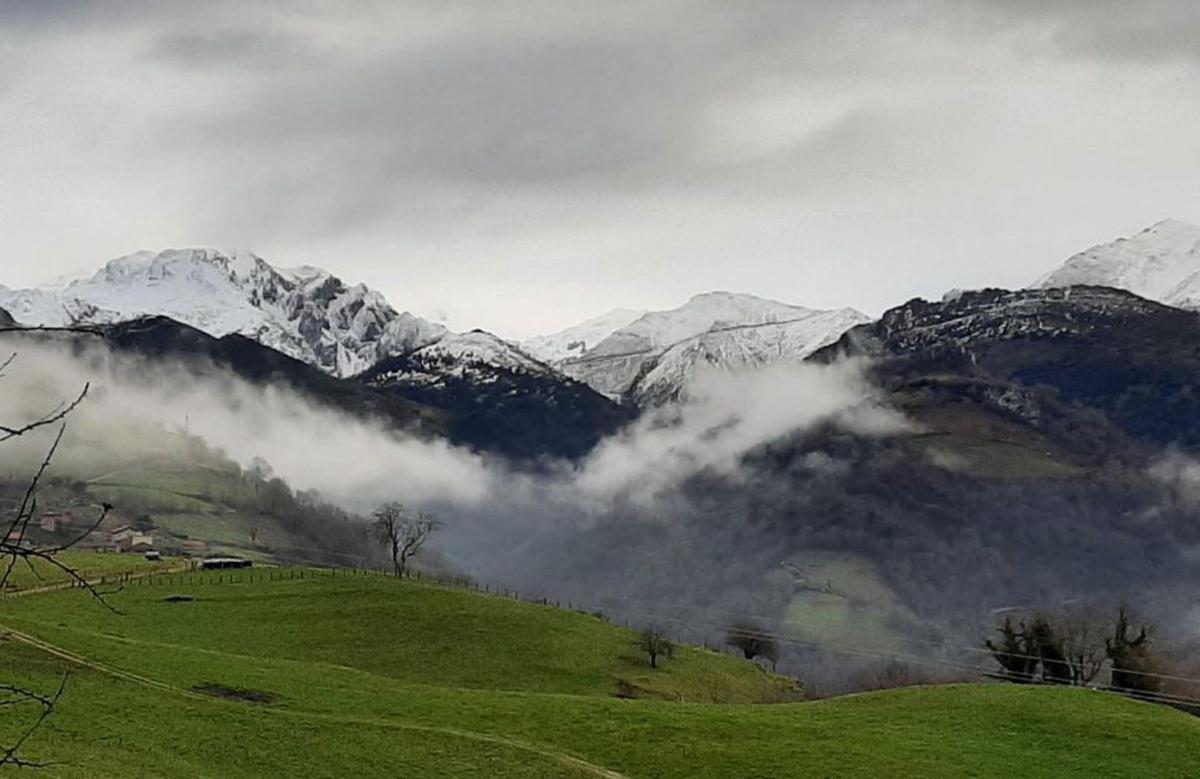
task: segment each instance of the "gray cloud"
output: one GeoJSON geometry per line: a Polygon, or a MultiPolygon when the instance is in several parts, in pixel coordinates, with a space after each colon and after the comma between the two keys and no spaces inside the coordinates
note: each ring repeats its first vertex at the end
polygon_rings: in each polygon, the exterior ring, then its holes
{"type": "Polygon", "coordinates": [[[162,62],[188,68],[215,68],[224,67],[256,70],[262,72],[276,71],[306,63],[317,55],[304,42],[293,37],[236,28],[206,31],[178,31],[165,34],[155,39],[147,53],[148,61],[162,62]]]}
{"type": "Polygon", "coordinates": [[[1180,62],[1200,63],[1200,4],[1170,0],[1070,0],[1048,3],[1031,0],[982,0],[962,6],[964,17],[986,29],[1016,32],[1020,37],[1066,57],[1085,60],[1124,60],[1153,63],[1180,62]]]}
{"type": "Polygon", "coordinates": [[[252,5],[233,3],[63,2],[0,5],[0,110],[14,119],[0,130],[0,157],[10,189],[0,193],[0,210],[11,218],[9,267],[38,260],[4,278],[9,285],[36,282],[33,267],[62,273],[144,246],[207,244],[251,247],[280,264],[316,263],[384,289],[403,309],[448,308],[457,327],[480,325],[516,333],[553,328],[613,306],[669,306],[706,287],[731,287],[808,304],[876,309],[914,294],[939,294],[947,287],[1013,283],[1038,274],[1067,253],[1166,216],[1200,219],[1195,136],[1200,90],[1179,68],[1193,52],[1198,10],[1191,2],[1084,3],[930,2],[925,3],[674,0],[620,3],[526,1],[252,5]]]}

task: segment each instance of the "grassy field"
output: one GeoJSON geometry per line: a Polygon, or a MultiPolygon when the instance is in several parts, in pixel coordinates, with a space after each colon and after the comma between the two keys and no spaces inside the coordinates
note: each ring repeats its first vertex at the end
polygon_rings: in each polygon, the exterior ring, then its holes
{"type": "MultiPolygon", "coordinates": [[[[906,690],[811,703],[754,704],[786,698],[791,684],[746,662],[696,648],[683,651],[655,672],[638,655],[629,632],[589,615],[375,576],[331,576],[257,571],[253,582],[243,574],[191,574],[127,588],[113,598],[118,615],[71,591],[8,600],[0,608],[0,624],[64,650],[57,656],[12,638],[0,642],[4,674],[49,690],[67,668],[72,672],[61,708],[29,745],[30,756],[62,761],[44,776],[513,776],[704,777],[915,776],[1191,776],[1200,757],[1200,720],[1163,708],[1088,691],[974,685],[906,690]],[[243,700],[249,690],[262,702],[243,700]]],[[[0,731],[18,728],[17,718],[6,712],[0,731]]]]}
{"type": "MultiPolygon", "coordinates": [[[[148,561],[142,555],[132,554],[82,552],[69,550],[58,554],[56,558],[65,565],[73,568],[81,575],[88,579],[126,574],[137,574],[166,569],[173,565],[167,561],[148,561]]],[[[69,577],[61,568],[40,560],[34,560],[27,564],[23,563],[15,567],[9,579],[9,590],[19,590],[52,585],[66,581],[69,577]]]]}

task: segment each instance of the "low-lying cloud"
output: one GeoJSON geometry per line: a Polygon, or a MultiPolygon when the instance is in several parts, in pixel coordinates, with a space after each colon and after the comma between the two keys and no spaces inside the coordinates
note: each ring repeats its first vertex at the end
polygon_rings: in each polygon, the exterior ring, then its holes
{"type": "Polygon", "coordinates": [[[826,366],[810,365],[783,365],[733,374],[713,368],[698,375],[687,402],[647,414],[626,431],[603,442],[572,478],[572,485],[582,495],[603,500],[623,496],[644,504],[670,491],[691,476],[704,471],[735,479],[742,467],[742,458],[751,450],[794,431],[828,420],[852,431],[870,435],[893,434],[907,429],[904,419],[881,405],[876,391],[866,379],[864,363],[849,361],[826,366]]]}
{"type": "MultiPolygon", "coordinates": [[[[765,615],[786,601],[786,587],[769,574],[778,564],[778,545],[747,530],[749,518],[737,513],[717,524],[692,522],[702,513],[687,485],[699,476],[735,485],[754,476],[746,455],[780,437],[824,425],[871,437],[905,431],[906,420],[883,406],[861,362],[781,367],[741,374],[712,371],[700,376],[688,402],[654,411],[605,441],[581,464],[563,463],[535,472],[437,440],[399,433],[378,422],[333,410],[283,387],[253,385],[207,366],[151,362],[94,348],[81,355],[61,346],[0,340],[0,346],[20,350],[19,358],[0,382],[0,421],[37,417],[91,381],[93,391],[74,415],[52,473],[82,479],[171,466],[164,444],[186,430],[245,466],[260,456],[295,490],[316,490],[327,500],[364,516],[384,500],[396,499],[441,516],[444,525],[430,549],[460,572],[508,586],[601,604],[606,608],[647,610],[647,596],[671,614],[727,615],[752,606],[765,615]]],[[[51,430],[2,448],[5,476],[22,476],[44,455],[51,430]]],[[[815,478],[835,478],[841,464],[827,455],[809,453],[802,465],[815,478]]]]}
{"type": "Polygon", "coordinates": [[[784,366],[744,373],[710,371],[700,375],[689,402],[656,410],[604,442],[579,465],[562,464],[538,475],[512,469],[505,462],[434,439],[421,438],[387,429],[383,423],[329,408],[283,387],[254,385],[226,374],[204,371],[205,379],[183,364],[160,365],[92,348],[83,359],[51,345],[22,346],[0,393],[0,419],[34,418],[90,382],[93,390],[70,423],[86,446],[135,453],[148,438],[144,423],[195,434],[243,465],[262,456],[296,489],[314,489],[351,510],[366,511],[383,499],[397,498],[419,505],[468,508],[549,501],[584,514],[603,512],[615,500],[647,506],[669,494],[687,479],[703,471],[736,479],[743,457],[753,449],[791,432],[827,421],[870,436],[903,431],[904,419],[882,406],[860,363],[784,366]]]}

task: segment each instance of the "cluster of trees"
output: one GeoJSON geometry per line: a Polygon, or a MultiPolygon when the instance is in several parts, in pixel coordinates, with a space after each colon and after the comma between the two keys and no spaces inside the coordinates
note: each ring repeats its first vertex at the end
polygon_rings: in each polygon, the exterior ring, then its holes
{"type": "Polygon", "coordinates": [[[727,635],[727,643],[741,652],[745,660],[760,658],[769,661],[774,668],[780,657],[778,642],[774,635],[755,623],[747,621],[738,621],[729,631],[727,635]]]}
{"type": "Polygon", "coordinates": [[[240,473],[245,488],[222,498],[223,502],[252,520],[247,529],[252,545],[258,546],[263,524],[252,519],[257,516],[269,517],[290,539],[288,549],[267,549],[288,557],[332,564],[371,560],[376,552],[365,521],[360,517],[326,501],[316,490],[293,490],[262,458],[256,458],[240,473]]]}
{"type": "MultiPolygon", "coordinates": [[[[381,543],[396,576],[402,576],[407,572],[411,563],[441,525],[441,521],[430,513],[412,509],[397,500],[381,504],[372,514],[369,522],[326,501],[315,491],[293,491],[285,481],[275,475],[270,465],[257,457],[241,476],[250,487],[238,508],[248,514],[260,514],[273,518],[282,529],[297,540],[296,556],[341,564],[353,559],[366,560],[374,558],[381,543]]],[[[251,540],[256,546],[262,529],[260,524],[252,522],[248,529],[251,540]]]]}
{"type": "Polygon", "coordinates": [[[1083,686],[1095,686],[1106,667],[1110,673],[1109,689],[1130,694],[1155,693],[1160,689],[1160,677],[1153,649],[1153,631],[1148,624],[1137,625],[1127,608],[1121,606],[1111,624],[1106,625],[1101,620],[1080,616],[1052,617],[1041,613],[1028,621],[1017,621],[1007,615],[997,629],[999,640],[985,639],[984,644],[1000,667],[999,678],[1018,683],[1044,683],[1083,686]]]}
{"type": "MultiPolygon", "coordinates": [[[[760,658],[770,662],[773,669],[779,658],[779,646],[775,635],[755,623],[747,621],[740,621],[731,626],[726,635],[726,643],[740,652],[746,661],[760,658]]],[[[654,625],[641,631],[636,638],[637,646],[647,658],[652,668],[657,668],[661,659],[669,659],[673,657],[676,645],[664,631],[654,625]]]]}

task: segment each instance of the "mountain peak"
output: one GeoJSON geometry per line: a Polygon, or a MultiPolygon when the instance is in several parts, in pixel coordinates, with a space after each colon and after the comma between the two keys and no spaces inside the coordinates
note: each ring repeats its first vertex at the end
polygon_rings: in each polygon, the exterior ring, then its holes
{"type": "Polygon", "coordinates": [[[1200,234],[1200,226],[1184,221],[1172,218],[1166,218],[1155,223],[1141,232],[1145,233],[1152,232],[1184,232],[1194,234],[1200,234]]]}
{"type": "Polygon", "coordinates": [[[108,261],[98,272],[55,289],[0,290],[0,304],[22,321],[42,325],[97,324],[126,321],[146,316],[165,316],[216,337],[238,333],[337,376],[349,376],[364,370],[383,357],[428,345],[444,335],[446,329],[410,315],[398,314],[381,295],[361,283],[351,287],[326,271],[309,266],[287,270],[276,269],[253,252],[195,248],[137,252],[108,261]]]}
{"type": "Polygon", "coordinates": [[[96,281],[121,284],[138,283],[149,280],[160,280],[173,276],[195,273],[199,269],[206,267],[240,281],[248,280],[257,273],[273,272],[269,265],[250,251],[228,251],[206,248],[182,248],[157,251],[143,250],[111,260],[97,273],[90,278],[76,279],[65,287],[79,286],[96,281]]]}
{"type": "Polygon", "coordinates": [[[817,348],[837,339],[849,327],[867,320],[866,316],[851,309],[820,311],[742,293],[713,291],[693,296],[681,306],[669,310],[647,312],[611,332],[599,342],[585,346],[560,363],[565,373],[609,396],[654,403],[681,397],[700,366],[707,365],[733,369],[752,368],[782,361],[799,361],[817,348]]]}
{"type": "Polygon", "coordinates": [[[1048,288],[1082,285],[1106,286],[1124,289],[1147,298],[1178,307],[1200,308],[1200,227],[1180,220],[1164,219],[1131,236],[1091,247],[1068,258],[1062,266],[1037,281],[1033,287],[1048,288]]]}
{"type": "Polygon", "coordinates": [[[694,303],[717,302],[736,300],[761,300],[763,299],[748,293],[738,293],[722,290],[714,290],[700,293],[698,293],[692,296],[685,305],[694,303]]]}

